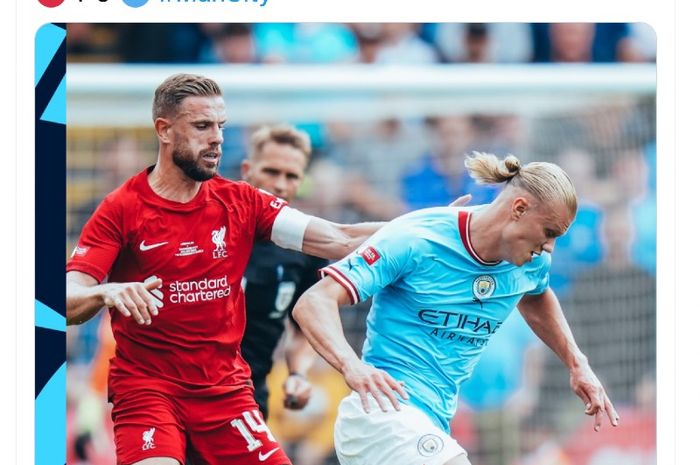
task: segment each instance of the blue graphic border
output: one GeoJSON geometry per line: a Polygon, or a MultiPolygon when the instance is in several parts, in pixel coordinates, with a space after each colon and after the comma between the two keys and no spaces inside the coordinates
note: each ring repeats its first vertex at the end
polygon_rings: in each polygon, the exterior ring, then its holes
{"type": "Polygon", "coordinates": [[[37,31],[35,38],[35,263],[35,465],[66,465],[66,335],[65,302],[66,152],[66,24],[46,24],[37,31]]]}

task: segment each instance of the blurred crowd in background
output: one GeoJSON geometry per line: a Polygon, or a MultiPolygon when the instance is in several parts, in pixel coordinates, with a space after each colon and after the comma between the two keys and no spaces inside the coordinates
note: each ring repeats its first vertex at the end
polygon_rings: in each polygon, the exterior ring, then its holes
{"type": "Polygon", "coordinates": [[[68,25],[69,42],[67,51],[71,62],[176,63],[321,64],[354,63],[379,64],[496,63],[574,62],[653,62],[656,54],[656,38],[653,30],[644,23],[534,23],[425,23],[358,23],[338,24],[316,23],[273,23],[251,24],[240,23],[172,24],[106,24],[76,23],[68,25]]]}
{"type": "MultiPolygon", "coordinates": [[[[377,121],[287,121],[310,133],[313,145],[312,161],[294,207],[339,222],[389,219],[413,209],[444,205],[466,192],[473,193],[473,204],[490,202],[499,190],[474,184],[463,168],[464,155],[474,150],[519,156],[524,161],[552,161],[561,165],[573,179],[579,198],[578,217],[565,236],[556,241],[550,283],[560,298],[577,341],[606,386],[622,417],[621,427],[596,433],[579,400],[569,390],[568,375],[554,355],[543,346],[515,311],[491,341],[472,377],[462,388],[459,410],[452,424],[453,434],[469,453],[472,465],[648,465],[655,463],[656,397],[656,111],[654,98],[628,98],[566,112],[528,115],[501,113],[433,114],[418,118],[393,117],[377,121]]],[[[185,64],[331,64],[350,63],[444,66],[453,63],[618,63],[655,61],[655,33],[645,24],[514,24],[315,24],[68,24],[68,63],[185,64]]],[[[68,126],[68,165],[67,254],[75,245],[78,233],[102,198],[129,177],[155,162],[158,144],[151,128],[72,127],[68,126]]],[[[68,330],[68,464],[114,464],[109,409],[105,396],[106,362],[99,352],[110,343],[109,323],[98,318],[68,330]]],[[[276,365],[270,377],[270,427],[297,465],[336,464],[332,432],[336,405],[348,391],[342,378],[320,358],[309,376],[315,388],[310,404],[299,413],[283,409],[281,385],[286,375],[284,362],[276,365]]],[[[237,180],[250,135],[259,125],[226,125],[220,174],[237,180]]],[[[346,335],[356,350],[361,350],[369,302],[342,311],[346,335]]]]}

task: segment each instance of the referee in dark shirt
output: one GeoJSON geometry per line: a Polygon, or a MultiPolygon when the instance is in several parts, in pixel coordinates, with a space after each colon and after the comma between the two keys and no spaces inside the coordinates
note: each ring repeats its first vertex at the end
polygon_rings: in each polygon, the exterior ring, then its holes
{"type": "MultiPolygon", "coordinates": [[[[246,328],[242,342],[242,355],[251,367],[256,400],[264,417],[268,416],[268,399],[269,391],[265,381],[273,365],[272,355],[286,329],[287,333],[284,350],[289,374],[284,384],[284,406],[291,409],[301,409],[308,403],[311,393],[311,386],[306,377],[306,373],[316,358],[316,354],[292,318],[288,316],[300,295],[316,282],[318,269],[326,265],[325,260],[278,247],[269,241],[255,244],[243,281],[245,292],[247,319],[246,328]]],[[[241,165],[241,177],[253,186],[269,192],[288,201],[293,200],[302,181],[311,153],[311,148],[308,135],[290,126],[261,127],[252,135],[248,155],[241,165]]]]}

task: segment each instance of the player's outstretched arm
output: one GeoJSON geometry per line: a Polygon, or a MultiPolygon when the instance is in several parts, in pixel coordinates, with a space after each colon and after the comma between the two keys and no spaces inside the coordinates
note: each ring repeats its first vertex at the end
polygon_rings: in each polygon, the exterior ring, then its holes
{"type": "Polygon", "coordinates": [[[312,387],[308,380],[307,375],[308,371],[316,359],[317,355],[298,326],[287,319],[285,324],[287,336],[285,342],[284,352],[289,374],[283,385],[284,393],[284,407],[291,409],[303,409],[307,404],[311,396],[312,391],[312,387]]]}
{"type": "Polygon", "coordinates": [[[325,277],[302,295],[293,309],[293,316],[314,349],[330,364],[343,375],[348,386],[359,394],[364,410],[369,413],[368,392],[376,400],[383,411],[387,411],[386,398],[396,410],[400,410],[400,405],[395,396],[396,392],[406,400],[408,397],[402,385],[385,372],[363,362],[357,356],[345,338],[339,314],[339,306],[350,303],[349,296],[344,288],[330,277],[325,277]]]}
{"type": "Polygon", "coordinates": [[[607,415],[610,422],[613,426],[618,426],[619,416],[607,395],[601,383],[591,368],[586,357],[578,347],[555,294],[550,288],[543,293],[538,295],[526,295],[520,300],[518,307],[521,313],[534,332],[541,339],[554,351],[570,371],[570,384],[572,389],[581,399],[585,406],[585,413],[594,417],[594,428],[596,432],[600,430],[603,414],[607,415]]]}
{"type": "Polygon", "coordinates": [[[148,280],[144,283],[139,282],[98,284],[92,276],[78,271],[69,271],[66,275],[66,320],[68,325],[80,324],[89,320],[103,307],[114,307],[126,317],[132,317],[140,324],[151,324],[151,315],[158,315],[158,308],[162,307],[163,303],[154,293],[158,293],[157,288],[162,285],[162,280],[158,279],[148,280]]]}
{"type": "MultiPolygon", "coordinates": [[[[386,224],[385,222],[369,222],[353,224],[338,224],[316,217],[311,217],[306,229],[303,238],[302,251],[307,254],[333,260],[341,259],[356,249],[373,234],[386,224]]],[[[449,206],[456,207],[467,205],[471,200],[471,194],[465,194],[452,202],[449,206]]]]}
{"type": "Polygon", "coordinates": [[[317,217],[311,217],[303,237],[302,251],[307,254],[336,261],[346,256],[362,244],[368,238],[383,226],[385,222],[370,222],[347,225],[334,223],[317,217]]]}

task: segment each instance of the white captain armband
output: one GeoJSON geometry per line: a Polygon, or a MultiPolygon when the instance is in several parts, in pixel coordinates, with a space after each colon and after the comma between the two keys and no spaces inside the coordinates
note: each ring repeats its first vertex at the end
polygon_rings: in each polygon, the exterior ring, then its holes
{"type": "Polygon", "coordinates": [[[286,206],[281,209],[272,226],[271,237],[272,242],[281,247],[298,251],[302,251],[303,240],[306,229],[311,219],[311,217],[291,207],[286,206]]]}

